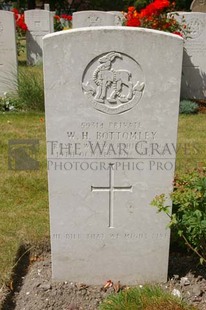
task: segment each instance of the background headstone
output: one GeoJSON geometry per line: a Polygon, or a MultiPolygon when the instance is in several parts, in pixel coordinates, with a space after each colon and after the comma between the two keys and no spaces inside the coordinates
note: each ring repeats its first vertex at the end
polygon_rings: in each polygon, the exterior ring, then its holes
{"type": "Polygon", "coordinates": [[[73,20],[72,22],[73,28],[87,27],[102,26],[115,26],[117,22],[117,19],[116,14],[108,12],[100,11],[81,11],[77,12],[74,12],[73,15],[73,20]]]}
{"type": "Polygon", "coordinates": [[[44,10],[50,11],[50,4],[48,3],[44,3],[44,10]]]}
{"type": "Polygon", "coordinates": [[[125,27],[93,27],[57,33],[44,37],[44,66],[48,169],[50,206],[53,279],[74,281],[92,284],[101,284],[110,279],[115,282],[119,280],[125,284],[145,283],[151,281],[165,281],[167,277],[170,232],[166,227],[169,218],[164,214],[157,214],[156,209],[150,205],[153,198],[160,193],[169,193],[172,189],[175,165],[175,151],[179,106],[180,83],[182,64],[183,40],[177,36],[153,30],[125,27]]]}
{"type": "Polygon", "coordinates": [[[206,14],[206,0],[193,0],[193,2],[192,2],[190,7],[191,11],[196,12],[205,12],[206,14]]]}
{"type": "Polygon", "coordinates": [[[45,10],[35,9],[36,10],[31,10],[25,11],[25,21],[27,25],[28,29],[26,36],[27,58],[27,63],[30,65],[34,65],[42,62],[42,47],[43,43],[42,38],[47,34],[54,32],[54,12],[50,12],[45,10]]]}
{"type": "Polygon", "coordinates": [[[184,43],[183,66],[181,92],[181,97],[184,99],[205,99],[206,95],[206,13],[182,12],[178,12],[178,15],[174,15],[177,20],[181,23],[183,20],[187,26],[189,30],[188,38],[185,39],[184,43]]]}
{"type": "Polygon", "coordinates": [[[115,15],[115,25],[118,26],[122,26],[125,18],[124,19],[124,14],[122,12],[118,11],[108,11],[108,13],[111,13],[115,15]]]}
{"type": "Polygon", "coordinates": [[[14,14],[11,12],[0,10],[0,96],[2,96],[4,92],[9,92],[15,90],[17,85],[17,55],[16,40],[16,36],[15,21],[14,14]]]}

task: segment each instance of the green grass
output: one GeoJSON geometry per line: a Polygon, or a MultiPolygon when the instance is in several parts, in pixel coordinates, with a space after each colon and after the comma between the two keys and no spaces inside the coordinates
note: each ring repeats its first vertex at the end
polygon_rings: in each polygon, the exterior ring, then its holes
{"type": "Polygon", "coordinates": [[[18,82],[17,80],[18,85],[17,90],[18,88],[18,100],[21,104],[23,109],[32,111],[30,110],[44,111],[44,94],[43,77],[43,73],[42,66],[29,67],[19,66],[18,77],[18,82]]]}
{"type": "Polygon", "coordinates": [[[0,180],[0,244],[1,251],[0,258],[0,282],[1,284],[9,280],[14,260],[17,250],[21,244],[37,244],[43,242],[49,235],[48,199],[47,190],[46,152],[44,115],[39,113],[15,114],[6,113],[0,115],[0,129],[1,133],[0,150],[0,169],[1,173],[0,180]],[[40,145],[37,159],[40,163],[40,169],[33,171],[20,171],[8,170],[8,141],[12,139],[40,139],[40,145]]]}
{"type": "MultiPolygon", "coordinates": [[[[31,66],[27,66],[26,50],[25,47],[18,57],[18,69],[17,82],[16,77],[13,72],[5,79],[4,83],[8,86],[12,84],[12,90],[8,92],[7,96],[9,99],[10,105],[14,106],[17,110],[32,111],[44,111],[44,96],[43,73],[43,66],[41,65],[31,66]]],[[[25,46],[25,39],[21,40],[21,45],[25,46]]]]}
{"type": "Polygon", "coordinates": [[[99,310],[126,310],[124,309],[131,310],[195,310],[195,308],[186,304],[179,299],[175,297],[168,292],[165,291],[158,286],[152,285],[145,285],[147,286],[130,288],[120,292],[121,293],[109,295],[109,297],[100,305],[99,310]]]}
{"type": "Polygon", "coordinates": [[[25,65],[27,61],[26,48],[26,38],[22,38],[19,43],[22,47],[21,51],[18,56],[18,63],[21,65],[25,65]]]}
{"type": "MultiPolygon", "coordinates": [[[[43,113],[9,113],[0,113],[0,129],[1,133],[0,146],[0,250],[0,284],[4,283],[9,280],[17,250],[21,244],[27,243],[32,245],[36,245],[43,242],[49,238],[49,221],[46,164],[46,145],[44,117],[43,113]],[[39,139],[40,143],[40,148],[38,156],[41,168],[37,171],[18,171],[8,170],[8,141],[12,139],[39,139]]],[[[185,155],[180,152],[178,153],[177,164],[181,168],[177,172],[185,172],[188,167],[191,169],[197,166],[197,162],[202,162],[206,167],[206,114],[199,115],[181,116],[179,122],[178,143],[195,145],[199,146],[199,154],[185,155]]]]}
{"type": "Polygon", "coordinates": [[[178,146],[176,166],[176,173],[180,173],[197,168],[206,167],[206,114],[196,114],[194,115],[181,115],[179,119],[178,136],[178,146]]]}

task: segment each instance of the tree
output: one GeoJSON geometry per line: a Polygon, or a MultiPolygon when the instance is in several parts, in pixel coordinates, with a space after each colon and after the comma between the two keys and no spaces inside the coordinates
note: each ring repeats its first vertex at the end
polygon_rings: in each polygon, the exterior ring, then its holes
{"type": "MultiPolygon", "coordinates": [[[[152,0],[123,0],[124,3],[126,7],[131,6],[135,6],[138,11],[140,10],[150,3],[154,1],[152,0]]],[[[189,11],[192,0],[176,0],[176,10],[185,11],[189,11]]]]}
{"type": "Polygon", "coordinates": [[[27,0],[27,6],[28,10],[35,9],[36,7],[36,1],[34,0],[27,0]]]}
{"type": "Polygon", "coordinates": [[[179,10],[183,10],[188,11],[190,10],[190,6],[192,2],[192,0],[176,0],[176,9],[179,10]]]}
{"type": "Polygon", "coordinates": [[[121,0],[71,0],[49,0],[51,10],[57,10],[58,14],[64,11],[68,13],[71,13],[75,11],[88,10],[101,10],[105,11],[114,10],[123,10],[124,6],[123,1],[121,0]]]}

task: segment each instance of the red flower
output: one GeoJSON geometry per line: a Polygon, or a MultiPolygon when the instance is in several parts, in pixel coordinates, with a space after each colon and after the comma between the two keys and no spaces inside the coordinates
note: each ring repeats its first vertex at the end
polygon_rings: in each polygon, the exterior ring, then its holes
{"type": "Polygon", "coordinates": [[[172,33],[175,34],[181,37],[183,37],[183,36],[180,32],[176,31],[172,33]]]}
{"type": "Polygon", "coordinates": [[[54,15],[54,19],[59,20],[60,20],[60,16],[56,15],[54,15]]]}
{"type": "Polygon", "coordinates": [[[155,2],[154,0],[154,5],[157,10],[161,10],[167,7],[169,7],[170,3],[168,0],[163,0],[159,1],[161,0],[156,0],[155,2]]]}
{"type": "Polygon", "coordinates": [[[68,18],[67,17],[67,15],[66,14],[62,14],[60,17],[64,19],[68,18]]]}
{"type": "Polygon", "coordinates": [[[62,14],[60,17],[66,20],[71,21],[72,20],[72,16],[70,15],[62,14]]]}
{"type": "Polygon", "coordinates": [[[155,1],[151,3],[147,6],[146,7],[146,8],[141,10],[141,14],[140,12],[141,17],[147,17],[154,14],[158,14],[157,13],[165,8],[169,7],[170,3],[168,0],[155,0],[155,1]]]}
{"type": "Polygon", "coordinates": [[[139,19],[137,18],[132,18],[128,20],[126,24],[126,26],[134,27],[138,27],[141,26],[141,23],[139,19]]]}
{"type": "Polygon", "coordinates": [[[128,6],[128,12],[134,12],[135,11],[135,7],[134,6],[130,6],[129,8],[128,6]]]}
{"type": "Polygon", "coordinates": [[[129,7],[127,14],[124,15],[126,19],[125,24],[126,26],[141,27],[153,29],[162,30],[169,32],[174,33],[181,36],[185,35],[187,28],[185,31],[184,25],[182,25],[175,20],[174,17],[167,17],[167,11],[175,11],[175,6],[174,8],[175,3],[173,1],[171,4],[169,0],[155,0],[152,2],[139,12],[137,12],[134,6],[129,7]]]}
{"type": "Polygon", "coordinates": [[[19,13],[18,9],[14,8],[13,7],[12,12],[16,15],[20,14],[19,13]]]}
{"type": "Polygon", "coordinates": [[[26,23],[25,25],[24,16],[23,14],[17,14],[19,15],[15,15],[16,19],[16,27],[22,29],[20,30],[26,31],[28,29],[26,23]]]}

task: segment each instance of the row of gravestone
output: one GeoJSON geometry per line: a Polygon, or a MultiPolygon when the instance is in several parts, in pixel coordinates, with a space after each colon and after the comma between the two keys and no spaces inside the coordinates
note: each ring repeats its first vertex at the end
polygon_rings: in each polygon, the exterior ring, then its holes
{"type": "MultiPolygon", "coordinates": [[[[175,167],[177,132],[183,51],[183,38],[168,33],[140,28],[111,26],[109,27],[87,27],[47,35],[43,40],[47,150],[51,237],[52,277],[55,281],[66,281],[98,285],[105,283],[108,279],[128,285],[152,282],[166,282],[167,276],[170,232],[167,228],[169,217],[165,214],[160,214],[149,204],[156,195],[165,193],[168,198],[172,190],[175,167]]],[[[203,35],[194,31],[192,40],[203,35]]],[[[166,204],[171,206],[171,200],[167,198],[166,204]]],[[[197,26],[196,19],[191,25],[197,26]]]]}
{"type": "MultiPolygon", "coordinates": [[[[181,93],[181,98],[200,99],[204,99],[206,95],[206,64],[205,60],[206,44],[206,13],[193,13],[179,12],[179,14],[176,18],[181,22],[182,18],[184,17],[190,30],[189,36],[185,43],[185,48],[183,60],[183,69],[181,93]]],[[[0,62],[1,70],[0,77],[3,82],[0,85],[0,93],[11,90],[11,85],[16,84],[15,80],[17,68],[15,33],[14,18],[11,12],[0,11],[0,43],[1,47],[0,54],[0,62]]],[[[42,40],[43,36],[54,31],[53,17],[54,13],[44,10],[30,10],[25,12],[25,19],[28,29],[26,36],[27,42],[27,58],[28,64],[33,65],[42,61],[42,40]]],[[[116,26],[122,24],[123,17],[122,13],[118,12],[82,11],[73,14],[73,27],[77,28],[85,26],[116,26]]]]}
{"type": "MultiPolygon", "coordinates": [[[[16,44],[15,25],[14,14],[7,11],[0,10],[0,47],[1,45],[0,54],[0,97],[6,92],[10,92],[16,89],[17,81],[17,57],[16,44]]],[[[42,39],[46,34],[54,32],[54,13],[46,10],[31,10],[25,11],[25,21],[28,28],[26,35],[27,65],[35,65],[42,62],[42,39]]],[[[74,13],[74,27],[78,28],[84,25],[91,26],[96,25],[122,25],[122,14],[119,12],[89,12],[89,17],[87,11],[86,16],[83,12],[74,13]]]]}
{"type": "MultiPolygon", "coordinates": [[[[27,62],[29,65],[33,65],[37,64],[42,61],[42,39],[44,35],[54,32],[54,12],[43,10],[30,10],[25,12],[25,21],[27,25],[28,29],[26,37],[27,53],[27,62]]],[[[81,12],[77,12],[73,14],[73,28],[77,28],[85,26],[89,27],[94,26],[121,26],[123,22],[123,14],[120,12],[113,12],[91,11],[81,12]]]]}

